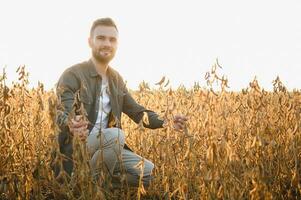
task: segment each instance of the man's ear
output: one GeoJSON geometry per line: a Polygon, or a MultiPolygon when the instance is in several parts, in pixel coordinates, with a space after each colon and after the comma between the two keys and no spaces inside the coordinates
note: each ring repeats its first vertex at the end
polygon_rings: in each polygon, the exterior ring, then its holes
{"type": "Polygon", "coordinates": [[[92,46],[92,38],[90,36],[88,39],[88,43],[91,48],[92,46]]]}

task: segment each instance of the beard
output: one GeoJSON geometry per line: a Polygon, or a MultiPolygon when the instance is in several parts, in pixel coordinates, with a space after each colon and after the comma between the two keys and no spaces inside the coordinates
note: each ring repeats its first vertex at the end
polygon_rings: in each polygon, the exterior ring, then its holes
{"type": "Polygon", "coordinates": [[[98,50],[96,49],[92,49],[92,54],[95,59],[96,60],[100,63],[107,64],[114,58],[115,53],[110,49],[111,50],[103,49],[98,50]],[[102,50],[109,51],[109,55],[103,55],[102,56],[101,51],[104,51],[102,50]]]}

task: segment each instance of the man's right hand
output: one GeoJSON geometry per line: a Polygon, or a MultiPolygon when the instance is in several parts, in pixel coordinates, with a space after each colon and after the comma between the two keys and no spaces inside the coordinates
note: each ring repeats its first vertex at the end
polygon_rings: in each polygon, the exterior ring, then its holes
{"type": "Polygon", "coordinates": [[[77,114],[73,120],[72,118],[68,125],[69,127],[70,133],[73,135],[78,135],[81,140],[84,141],[85,141],[87,137],[89,132],[88,127],[88,122],[84,120],[83,116],[77,114]]]}

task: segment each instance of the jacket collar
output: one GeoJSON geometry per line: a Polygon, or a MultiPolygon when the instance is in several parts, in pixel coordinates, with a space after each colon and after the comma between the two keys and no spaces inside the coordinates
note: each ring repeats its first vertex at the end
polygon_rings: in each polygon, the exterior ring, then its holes
{"type": "MultiPolygon", "coordinates": [[[[90,67],[89,68],[89,74],[91,77],[95,77],[100,76],[96,70],[96,68],[91,58],[88,60],[88,62],[90,67]]],[[[109,66],[107,70],[107,76],[110,77],[112,73],[112,68],[109,66]]]]}
{"type": "MultiPolygon", "coordinates": [[[[119,92],[120,88],[118,88],[118,84],[116,81],[115,83],[116,79],[117,76],[115,70],[109,66],[107,70],[107,74],[109,85],[109,93],[112,111],[113,116],[115,116],[119,118],[120,121],[120,106],[118,103],[118,97],[117,93],[119,92]]],[[[101,77],[96,70],[94,63],[93,64],[92,59],[89,59],[88,62],[88,72],[90,77],[101,77]]]]}
{"type": "Polygon", "coordinates": [[[99,75],[96,70],[94,63],[93,64],[92,59],[89,59],[88,62],[89,66],[88,70],[89,68],[89,74],[91,77],[95,77],[99,76],[99,75]]]}

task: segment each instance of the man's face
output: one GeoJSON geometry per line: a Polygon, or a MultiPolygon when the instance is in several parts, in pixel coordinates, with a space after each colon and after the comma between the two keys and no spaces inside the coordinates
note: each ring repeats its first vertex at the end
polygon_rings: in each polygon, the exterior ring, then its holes
{"type": "Polygon", "coordinates": [[[92,54],[95,59],[99,62],[101,63],[108,64],[114,57],[115,53],[117,49],[118,41],[118,33],[114,26],[104,26],[100,25],[100,26],[95,27],[94,32],[93,30],[92,34],[89,39],[89,44],[92,50],[92,54]]]}

